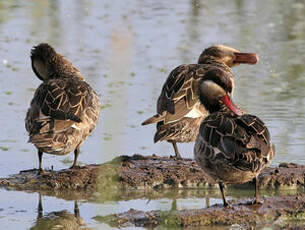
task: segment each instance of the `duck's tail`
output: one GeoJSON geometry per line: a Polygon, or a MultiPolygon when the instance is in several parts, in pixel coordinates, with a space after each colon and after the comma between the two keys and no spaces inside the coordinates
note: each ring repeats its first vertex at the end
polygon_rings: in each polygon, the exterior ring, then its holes
{"type": "Polygon", "coordinates": [[[159,122],[163,120],[164,120],[164,115],[157,114],[149,118],[143,122],[142,123],[141,125],[146,125],[159,122]]]}
{"type": "Polygon", "coordinates": [[[63,150],[65,146],[66,145],[62,142],[58,142],[56,136],[52,134],[36,134],[38,135],[31,136],[29,140],[29,142],[33,143],[36,147],[38,149],[44,152],[53,154],[57,154],[59,155],[63,150]]]}

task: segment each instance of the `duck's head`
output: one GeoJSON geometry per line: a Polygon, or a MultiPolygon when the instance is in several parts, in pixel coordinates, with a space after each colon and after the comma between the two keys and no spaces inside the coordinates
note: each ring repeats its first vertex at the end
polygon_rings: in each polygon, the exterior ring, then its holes
{"type": "Polygon", "coordinates": [[[227,73],[217,68],[214,68],[206,73],[204,78],[201,79],[199,84],[198,93],[200,101],[210,113],[216,112],[220,110],[224,105],[230,110],[237,115],[242,115],[242,111],[233,103],[232,98],[233,86],[233,78],[227,73]]]}
{"type": "Polygon", "coordinates": [[[205,64],[211,62],[209,61],[213,61],[226,64],[227,66],[232,67],[239,64],[255,64],[257,63],[259,59],[257,54],[253,53],[241,53],[240,51],[230,47],[222,45],[214,45],[204,50],[201,54],[198,60],[198,64],[205,64]]]}
{"type": "Polygon", "coordinates": [[[49,44],[45,43],[42,43],[34,47],[31,51],[31,56],[32,68],[34,72],[39,79],[43,81],[47,79],[50,71],[49,69],[51,64],[51,60],[55,60],[57,55],[56,51],[49,44]]]}
{"type": "Polygon", "coordinates": [[[79,71],[67,60],[61,55],[55,51],[53,47],[46,43],[42,43],[33,47],[31,51],[31,56],[32,68],[34,72],[39,79],[43,81],[54,78],[72,77],[74,76],[83,79],[83,78],[79,71]]]}

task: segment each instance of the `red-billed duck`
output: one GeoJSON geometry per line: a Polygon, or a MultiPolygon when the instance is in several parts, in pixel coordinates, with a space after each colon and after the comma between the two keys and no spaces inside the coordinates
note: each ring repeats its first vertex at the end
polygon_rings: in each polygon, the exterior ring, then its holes
{"type": "Polygon", "coordinates": [[[222,45],[215,45],[204,50],[198,60],[198,64],[186,64],[176,67],[169,75],[163,87],[157,102],[157,114],[143,122],[142,125],[157,123],[157,130],[154,137],[154,142],[163,141],[167,141],[172,143],[174,148],[176,158],[181,158],[176,142],[192,142],[196,139],[201,122],[209,114],[206,108],[199,103],[197,90],[200,79],[206,78],[207,72],[214,70],[218,70],[227,74],[232,80],[232,95],[234,90],[234,79],[230,68],[242,63],[249,64],[256,64],[258,60],[258,56],[253,53],[242,53],[239,51],[230,47],[222,45]]]}
{"type": "Polygon", "coordinates": [[[199,98],[202,105],[209,111],[210,115],[205,118],[200,126],[194,149],[194,155],[196,161],[208,178],[218,183],[222,194],[223,202],[224,206],[228,206],[224,193],[224,184],[238,184],[250,181],[255,180],[255,199],[252,204],[259,203],[258,182],[257,178],[260,173],[270,162],[275,155],[270,139],[269,131],[263,122],[257,117],[253,115],[243,113],[232,101],[231,95],[233,90],[233,80],[230,75],[224,74],[222,78],[219,78],[219,71],[212,70],[207,73],[209,77],[200,80],[198,87],[199,98]]]}

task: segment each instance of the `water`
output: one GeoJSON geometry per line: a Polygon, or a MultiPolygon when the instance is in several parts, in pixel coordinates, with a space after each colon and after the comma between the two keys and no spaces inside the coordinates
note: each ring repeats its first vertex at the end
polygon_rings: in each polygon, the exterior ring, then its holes
{"type": "MultiPolygon", "coordinates": [[[[80,69],[87,80],[101,95],[104,108],[101,112],[99,125],[83,146],[79,159],[80,163],[102,163],[122,154],[130,154],[139,153],[145,155],[155,154],[166,156],[173,152],[171,145],[166,143],[153,144],[154,126],[141,127],[140,123],[155,112],[155,104],[161,88],[169,72],[176,66],[182,63],[194,63],[203,49],[215,43],[227,44],[244,52],[257,52],[261,61],[255,66],[240,66],[233,69],[236,79],[235,101],[250,113],[258,115],[269,127],[277,151],[273,164],[286,161],[305,164],[305,90],[305,2],[300,0],[288,1],[281,0],[261,1],[240,0],[232,1],[209,1],[189,0],[165,1],[117,0],[41,1],[1,0],[0,5],[0,126],[3,130],[0,134],[0,177],[6,176],[27,169],[37,167],[38,163],[36,150],[31,144],[27,143],[28,137],[24,127],[24,118],[34,90],[41,83],[32,73],[29,55],[31,47],[41,42],[48,42],[80,69]]],[[[6,229],[13,229],[15,224],[22,226],[31,227],[37,216],[35,205],[38,201],[38,194],[32,194],[0,190],[1,195],[0,218],[1,227],[5,223],[6,229]]],[[[104,204],[83,200],[80,205],[80,212],[86,214],[83,218],[90,227],[105,229],[110,228],[91,219],[97,214],[108,214],[110,209],[114,213],[124,211],[131,207],[145,207],[149,210],[166,208],[171,209],[171,198],[153,200],[146,206],[145,200],[109,201],[104,204]]],[[[43,159],[43,166],[58,169],[70,167],[73,154],[61,157],[44,154],[43,159]]],[[[73,213],[73,202],[44,196],[43,201],[48,208],[46,212],[68,209],[73,213]]],[[[192,157],[193,144],[179,144],[183,157],[192,157]]],[[[197,201],[192,198],[185,197],[177,202],[185,208],[192,208],[197,201]]],[[[221,201],[216,197],[216,203],[221,201]]]]}

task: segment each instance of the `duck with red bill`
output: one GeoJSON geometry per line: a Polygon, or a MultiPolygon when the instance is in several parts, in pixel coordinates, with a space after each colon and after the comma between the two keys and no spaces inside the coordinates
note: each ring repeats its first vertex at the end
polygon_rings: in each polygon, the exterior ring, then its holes
{"type": "MultiPolygon", "coordinates": [[[[214,45],[203,50],[198,59],[197,64],[183,64],[178,66],[170,72],[167,79],[162,88],[161,93],[157,101],[157,113],[144,121],[141,125],[146,125],[156,123],[156,132],[154,136],[154,142],[167,141],[171,143],[174,149],[176,158],[182,158],[178,150],[177,143],[191,142],[195,141],[198,134],[199,126],[204,118],[212,112],[217,110],[219,105],[212,105],[213,102],[218,101],[225,95],[224,90],[220,97],[213,98],[214,92],[210,89],[222,87],[233,95],[234,87],[234,77],[231,68],[240,64],[254,64],[258,62],[258,56],[254,53],[243,53],[238,50],[228,46],[222,45],[214,45]],[[198,98],[201,97],[198,93],[198,83],[200,84],[201,80],[211,81],[206,83],[206,88],[203,84],[203,90],[209,99],[202,104],[198,98]],[[215,86],[218,82],[220,87],[215,86]],[[229,84],[227,89],[224,85],[229,84]],[[215,84],[211,84],[212,80],[215,84]]],[[[221,105],[225,104],[221,101],[221,105]]]]}
{"type": "Polygon", "coordinates": [[[224,189],[224,184],[242,184],[253,180],[255,183],[255,199],[249,204],[260,204],[261,202],[258,190],[258,176],[261,172],[271,161],[274,156],[274,149],[270,139],[270,134],[265,124],[257,116],[243,113],[233,102],[230,95],[233,93],[233,80],[227,72],[214,71],[209,74],[223,74],[221,78],[214,78],[210,75],[208,79],[204,79],[200,82],[198,90],[200,103],[207,108],[210,113],[201,123],[194,147],[194,154],[197,164],[202,168],[206,178],[219,184],[220,192],[221,192],[224,206],[230,206],[226,199],[224,189]]]}

